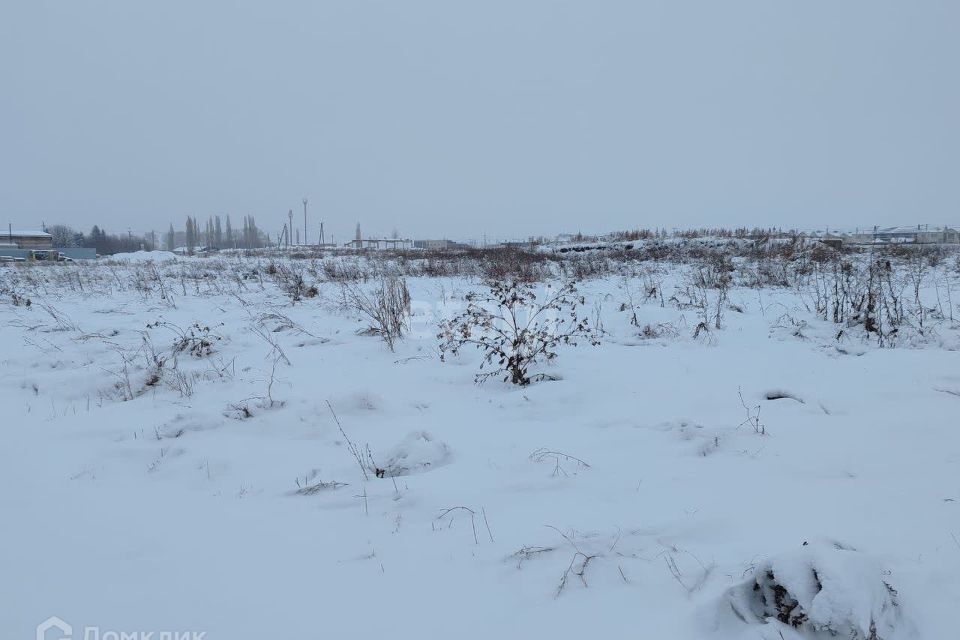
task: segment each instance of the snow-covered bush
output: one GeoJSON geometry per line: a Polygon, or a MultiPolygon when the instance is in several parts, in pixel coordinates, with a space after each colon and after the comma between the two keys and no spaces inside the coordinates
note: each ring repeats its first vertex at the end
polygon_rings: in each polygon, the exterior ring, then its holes
{"type": "Polygon", "coordinates": [[[891,640],[903,625],[897,591],[888,583],[885,573],[879,562],[867,555],[835,544],[804,544],[801,548],[769,559],[757,566],[748,580],[729,591],[726,597],[736,616],[746,624],[775,624],[794,629],[804,638],[816,639],[834,637],[852,640],[891,640]]]}
{"type": "Polygon", "coordinates": [[[16,307],[23,306],[28,308],[32,306],[32,302],[30,298],[22,295],[16,291],[10,292],[10,297],[12,305],[16,307]]]}
{"type": "Polygon", "coordinates": [[[267,273],[272,276],[279,286],[291,299],[292,304],[298,302],[305,298],[314,298],[320,293],[315,285],[308,284],[304,276],[304,268],[292,260],[289,265],[271,261],[267,268],[267,273]]]}
{"type": "Polygon", "coordinates": [[[545,374],[530,375],[527,370],[540,359],[550,361],[557,357],[557,348],[562,345],[576,346],[578,338],[585,338],[595,345],[600,343],[587,319],[578,316],[577,308],[584,303],[584,297],[578,294],[575,282],[569,282],[558,287],[547,284],[544,296],[538,296],[536,285],[514,280],[488,282],[488,291],[481,293],[470,292],[466,297],[469,306],[461,315],[441,323],[439,333],[441,360],[447,354],[457,355],[463,347],[472,345],[483,352],[484,358],[476,378],[478,383],[488,378],[502,375],[504,380],[524,387],[534,380],[545,379],[545,374]],[[492,370],[482,371],[488,365],[492,370]]]}

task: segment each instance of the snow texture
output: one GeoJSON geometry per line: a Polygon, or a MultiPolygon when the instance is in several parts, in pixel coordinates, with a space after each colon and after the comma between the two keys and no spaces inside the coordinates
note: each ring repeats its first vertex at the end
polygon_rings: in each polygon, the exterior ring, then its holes
{"type": "Polygon", "coordinates": [[[585,313],[603,323],[602,345],[560,348],[556,360],[533,367],[553,379],[522,388],[496,381],[473,382],[483,354],[469,349],[443,363],[438,358],[437,323],[464,310],[464,296],[483,284],[471,274],[407,277],[413,303],[409,332],[391,352],[379,338],[355,334],[368,323],[343,301],[338,278],[410,267],[350,255],[304,260],[237,255],[138,262],[0,266],[0,638],[34,638],[36,625],[53,614],[71,623],[77,639],[85,626],[126,632],[203,631],[207,640],[295,638],[660,638],[674,640],[867,640],[899,640],[956,638],[960,580],[960,325],[958,271],[946,258],[923,279],[924,332],[902,326],[894,348],[882,348],[860,328],[825,321],[814,312],[813,284],[752,285],[761,263],[739,260],[721,326],[693,336],[700,312],[685,302],[696,263],[629,263],[581,282],[585,313]],[[294,302],[283,279],[293,273],[319,295],[294,302]]]}

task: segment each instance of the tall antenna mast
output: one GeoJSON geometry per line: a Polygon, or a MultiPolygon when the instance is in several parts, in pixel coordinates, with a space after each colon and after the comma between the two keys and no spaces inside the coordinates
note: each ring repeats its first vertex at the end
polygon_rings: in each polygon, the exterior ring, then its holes
{"type": "Polygon", "coordinates": [[[302,200],[303,205],[304,223],[304,229],[303,244],[306,245],[308,244],[307,233],[308,226],[307,225],[307,208],[308,200],[305,196],[302,200]]]}

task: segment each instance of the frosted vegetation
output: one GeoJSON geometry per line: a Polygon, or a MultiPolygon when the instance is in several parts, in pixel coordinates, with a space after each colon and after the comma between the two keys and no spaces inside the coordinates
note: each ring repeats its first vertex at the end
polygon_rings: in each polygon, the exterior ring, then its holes
{"type": "Polygon", "coordinates": [[[209,639],[288,637],[570,637],[856,639],[948,638],[956,635],[955,606],[960,600],[960,306],[960,261],[951,251],[908,248],[840,252],[818,245],[704,238],[630,241],[558,252],[518,250],[289,254],[261,251],[186,258],[161,253],[93,263],[0,265],[0,398],[4,406],[0,499],[6,523],[0,589],[3,637],[31,637],[36,624],[50,615],[111,629],[197,629],[209,639]]]}

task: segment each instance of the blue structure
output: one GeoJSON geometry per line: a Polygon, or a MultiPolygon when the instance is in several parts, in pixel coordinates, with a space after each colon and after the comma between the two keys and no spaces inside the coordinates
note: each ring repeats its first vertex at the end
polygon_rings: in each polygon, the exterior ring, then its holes
{"type": "Polygon", "coordinates": [[[75,247],[71,248],[49,249],[23,249],[15,247],[0,245],[0,258],[12,258],[17,261],[30,261],[35,260],[58,261],[64,258],[68,258],[72,260],[79,260],[96,259],[96,250],[92,248],[81,248],[75,247]]]}

